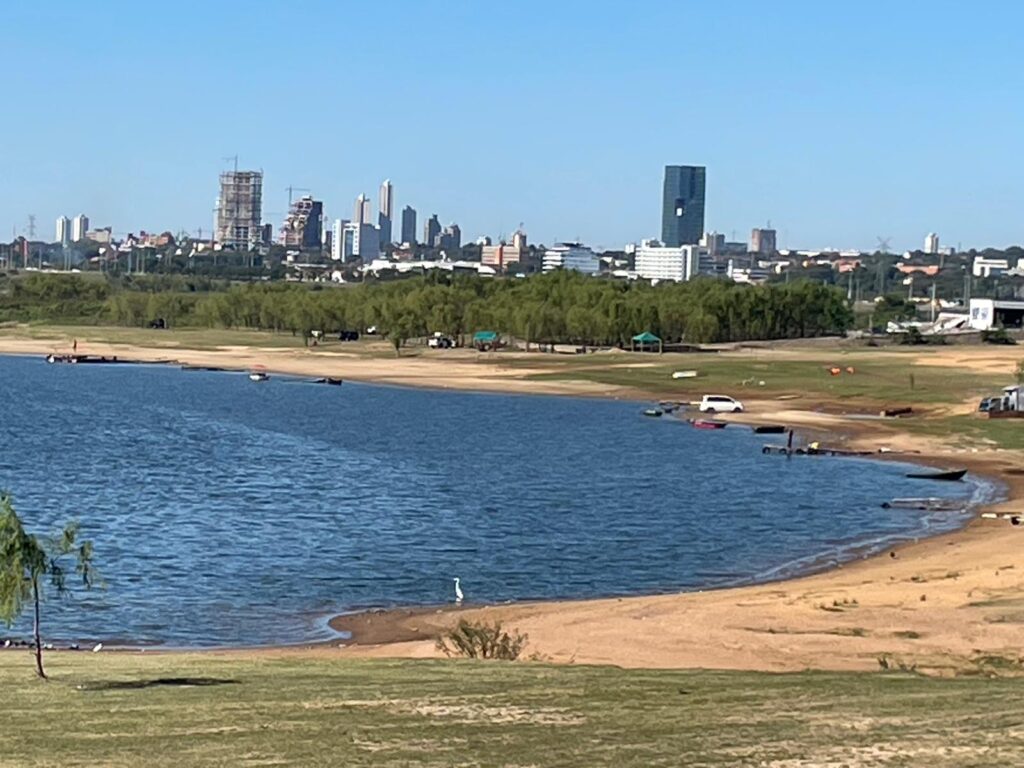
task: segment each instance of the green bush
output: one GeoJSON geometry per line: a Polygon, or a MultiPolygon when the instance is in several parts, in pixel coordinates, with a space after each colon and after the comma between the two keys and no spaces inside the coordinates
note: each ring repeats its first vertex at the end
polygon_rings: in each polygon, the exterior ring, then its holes
{"type": "Polygon", "coordinates": [[[500,622],[491,625],[483,622],[470,622],[462,618],[454,629],[438,639],[437,646],[447,657],[459,657],[513,661],[519,657],[528,640],[528,636],[515,631],[511,634],[504,631],[500,622]]]}

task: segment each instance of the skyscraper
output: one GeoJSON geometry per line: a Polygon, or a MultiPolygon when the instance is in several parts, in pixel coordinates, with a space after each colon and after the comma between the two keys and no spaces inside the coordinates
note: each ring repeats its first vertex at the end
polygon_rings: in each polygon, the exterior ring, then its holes
{"type": "Polygon", "coordinates": [[[352,223],[359,225],[372,223],[372,205],[369,199],[364,194],[360,194],[356,199],[352,223]]]}
{"type": "Polygon", "coordinates": [[[408,205],[403,208],[401,223],[401,236],[402,242],[412,245],[416,245],[416,225],[417,213],[415,209],[408,205]]]}
{"type": "Polygon", "coordinates": [[[388,178],[380,185],[379,204],[378,225],[380,232],[380,244],[385,245],[391,243],[392,239],[393,203],[393,186],[388,178]]]}
{"type": "Polygon", "coordinates": [[[939,236],[935,233],[930,233],[925,237],[924,250],[925,254],[939,254],[939,236]]]}
{"type": "Polygon", "coordinates": [[[665,166],[661,242],[666,246],[673,247],[689,244],[697,244],[704,232],[705,190],[705,181],[706,169],[702,166],[665,166]]]}
{"type": "Polygon", "coordinates": [[[221,245],[242,249],[249,249],[259,244],[263,236],[261,224],[262,210],[262,187],[263,175],[261,171],[231,171],[220,174],[220,195],[217,201],[215,238],[221,245]]]}
{"type": "Polygon", "coordinates": [[[429,220],[425,223],[424,230],[424,242],[429,247],[437,247],[439,244],[439,240],[441,232],[441,226],[438,219],[437,214],[433,214],[429,220]]]}
{"type": "Polygon", "coordinates": [[[443,229],[439,237],[439,246],[446,251],[457,251],[461,246],[461,230],[457,224],[453,223],[443,229]]]}
{"type": "Polygon", "coordinates": [[[55,241],[65,245],[69,243],[71,233],[70,222],[68,218],[63,215],[56,220],[55,235],[55,241]]]}
{"type": "Polygon", "coordinates": [[[71,236],[72,242],[77,242],[85,239],[85,235],[89,228],[89,218],[84,214],[79,214],[72,219],[71,236]]]}

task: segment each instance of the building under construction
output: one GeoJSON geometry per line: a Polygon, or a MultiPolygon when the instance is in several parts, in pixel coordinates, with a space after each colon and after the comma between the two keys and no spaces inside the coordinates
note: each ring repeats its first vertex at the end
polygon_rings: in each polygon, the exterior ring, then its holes
{"type": "Polygon", "coordinates": [[[285,247],[309,249],[321,247],[323,207],[322,202],[315,200],[310,196],[303,196],[291,204],[290,210],[280,230],[279,243],[285,247]]]}
{"type": "Polygon", "coordinates": [[[220,173],[220,194],[217,202],[216,241],[224,246],[239,249],[250,249],[261,243],[262,186],[263,176],[261,171],[235,171],[220,173]]]}

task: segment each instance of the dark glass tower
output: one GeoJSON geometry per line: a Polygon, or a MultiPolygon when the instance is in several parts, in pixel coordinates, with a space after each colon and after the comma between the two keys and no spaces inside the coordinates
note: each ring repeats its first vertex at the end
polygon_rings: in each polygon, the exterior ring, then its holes
{"type": "Polygon", "coordinates": [[[665,246],[675,247],[685,245],[698,244],[704,232],[705,186],[705,166],[665,166],[663,201],[662,232],[661,240],[665,246]]]}

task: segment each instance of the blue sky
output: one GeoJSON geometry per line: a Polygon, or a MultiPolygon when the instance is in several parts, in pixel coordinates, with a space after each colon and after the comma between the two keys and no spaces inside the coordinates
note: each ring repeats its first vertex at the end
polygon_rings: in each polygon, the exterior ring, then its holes
{"type": "Polygon", "coordinates": [[[388,2],[221,0],[50,2],[3,0],[4,64],[0,84],[5,116],[0,123],[0,237],[6,240],[34,212],[40,230],[52,237],[54,217],[82,212],[117,231],[210,228],[219,172],[229,155],[265,172],[265,217],[278,223],[287,206],[287,185],[312,188],[331,216],[348,216],[360,191],[375,197],[382,178],[393,179],[396,203],[461,224],[466,238],[511,232],[522,221],[533,242],[575,238],[610,248],[659,233],[661,169],[668,163],[708,166],[707,227],[744,239],[752,226],[774,223],[783,247],[874,247],[877,235],[891,236],[896,248],[920,247],[927,232],[938,231],[944,245],[999,246],[1024,242],[1024,69],[1018,49],[1024,2],[752,2],[450,1],[388,2]]]}

